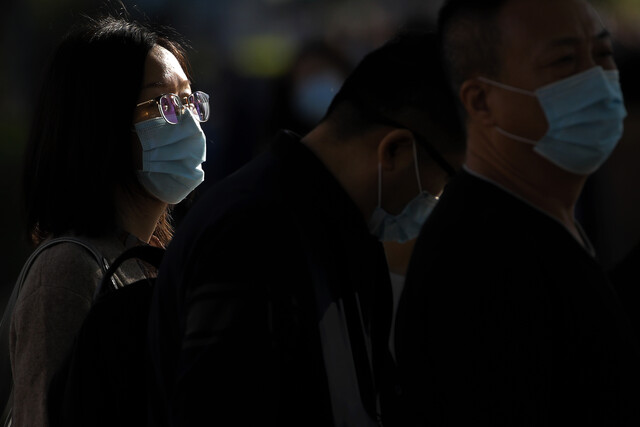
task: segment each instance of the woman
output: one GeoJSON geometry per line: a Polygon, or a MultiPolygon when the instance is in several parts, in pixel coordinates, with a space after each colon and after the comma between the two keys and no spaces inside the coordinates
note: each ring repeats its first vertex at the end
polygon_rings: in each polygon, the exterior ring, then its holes
{"type": "MultiPolygon", "coordinates": [[[[105,17],[98,19],[87,19],[69,33],[56,51],[45,79],[27,148],[24,175],[28,233],[36,244],[61,236],[74,236],[86,242],[110,262],[129,246],[140,244],[166,246],[172,234],[167,207],[185,198],[204,178],[201,164],[205,159],[205,137],[199,123],[209,118],[208,96],[201,92],[192,93],[187,73],[185,51],[174,33],[122,18],[105,17]]],[[[53,375],[59,368],[92,304],[93,297],[102,275],[98,262],[85,248],[73,243],[61,243],[44,250],[31,266],[15,306],[11,326],[10,346],[14,386],[13,420],[16,426],[47,426],[47,391],[53,375]]],[[[117,272],[115,281],[121,286],[149,275],[139,264],[127,263],[117,272]]]]}

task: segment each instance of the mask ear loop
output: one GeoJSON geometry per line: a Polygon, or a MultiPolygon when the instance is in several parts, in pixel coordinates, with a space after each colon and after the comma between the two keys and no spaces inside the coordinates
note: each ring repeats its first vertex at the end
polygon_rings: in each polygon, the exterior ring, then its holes
{"type": "MultiPolygon", "coordinates": [[[[537,98],[537,94],[536,93],[508,85],[486,78],[482,76],[477,77],[478,80],[496,87],[501,88],[505,90],[532,97],[537,98]]],[[[496,130],[503,135],[514,140],[521,142],[535,145],[538,141],[533,140],[516,135],[509,132],[505,130],[498,126],[496,126],[496,130]]]]}
{"type": "Polygon", "coordinates": [[[516,141],[517,141],[533,145],[537,145],[538,141],[533,140],[513,134],[497,126],[494,128],[501,134],[516,141]]]}
{"type": "Polygon", "coordinates": [[[417,180],[419,189],[419,195],[423,192],[420,178],[418,162],[417,157],[417,151],[415,139],[413,141],[413,145],[414,163],[416,175],[417,180]]]}
{"type": "Polygon", "coordinates": [[[482,76],[478,76],[477,79],[483,82],[494,86],[500,88],[517,93],[537,98],[537,94],[534,92],[519,88],[495,81],[482,76]]]}
{"type": "Polygon", "coordinates": [[[378,165],[378,208],[381,208],[381,204],[382,186],[382,173],[381,162],[379,162],[378,165]]]}
{"type": "MultiPolygon", "coordinates": [[[[418,161],[417,158],[417,151],[415,138],[412,143],[414,161],[414,165],[418,186],[420,195],[423,192],[420,178],[418,161]]],[[[381,208],[382,182],[382,171],[381,164],[379,161],[378,166],[378,207],[381,208]]]]}

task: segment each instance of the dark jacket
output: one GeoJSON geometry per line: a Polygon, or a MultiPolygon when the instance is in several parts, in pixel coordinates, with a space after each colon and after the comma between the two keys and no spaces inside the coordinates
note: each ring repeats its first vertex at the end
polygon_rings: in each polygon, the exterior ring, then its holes
{"type": "Polygon", "coordinates": [[[391,297],[387,269],[381,245],[369,233],[362,215],[339,184],[316,157],[291,133],[282,133],[271,150],[212,188],[192,208],[169,247],[161,267],[151,308],[150,327],[150,354],[159,391],[150,407],[156,418],[172,420],[174,426],[219,425],[280,425],[328,426],[333,424],[327,377],[317,323],[327,307],[339,300],[344,308],[363,404],[375,416],[375,385],[367,360],[363,334],[373,336],[374,358],[386,362],[386,342],[390,320],[391,297]],[[365,327],[361,328],[354,298],[359,293],[365,327]],[[323,288],[326,301],[317,299],[319,286],[323,288]]]}
{"type": "Polygon", "coordinates": [[[413,413],[423,425],[562,426],[601,426],[640,425],[640,353],[625,312],[597,260],[557,221],[495,185],[465,172],[451,182],[418,238],[409,268],[397,319],[396,350],[406,396],[410,399],[413,413]]]}

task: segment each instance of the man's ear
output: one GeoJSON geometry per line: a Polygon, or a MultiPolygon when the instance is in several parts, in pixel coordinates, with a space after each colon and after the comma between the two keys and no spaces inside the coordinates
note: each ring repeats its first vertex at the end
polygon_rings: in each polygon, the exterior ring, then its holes
{"type": "Polygon", "coordinates": [[[406,158],[413,159],[413,146],[415,138],[412,132],[407,129],[398,128],[392,130],[385,135],[378,145],[378,160],[382,167],[383,171],[392,171],[400,167],[406,162],[406,158]]]}
{"type": "Polygon", "coordinates": [[[459,95],[461,101],[469,117],[473,121],[483,123],[484,125],[491,126],[495,124],[491,109],[488,100],[488,96],[492,88],[492,87],[484,83],[477,79],[473,78],[465,81],[460,88],[459,95]]]}

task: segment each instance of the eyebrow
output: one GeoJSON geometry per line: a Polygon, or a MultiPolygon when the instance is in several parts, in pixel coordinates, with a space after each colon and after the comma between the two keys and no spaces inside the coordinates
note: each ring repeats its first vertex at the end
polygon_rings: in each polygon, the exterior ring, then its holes
{"type": "MultiPolygon", "coordinates": [[[[548,44],[551,46],[559,46],[572,45],[580,43],[582,39],[575,37],[565,37],[563,38],[555,39],[548,44]]],[[[592,38],[598,40],[602,40],[610,38],[611,34],[609,30],[605,29],[592,38]]]]}
{"type": "Polygon", "coordinates": [[[152,88],[159,87],[166,87],[167,85],[167,84],[160,82],[152,82],[143,86],[142,89],[152,88]]]}
{"type": "MultiPolygon", "coordinates": [[[[158,81],[157,81],[156,82],[152,82],[147,84],[142,87],[142,89],[153,88],[160,88],[167,87],[173,83],[158,81]]],[[[180,84],[180,87],[191,86],[191,82],[190,80],[186,80],[180,84]]]]}

